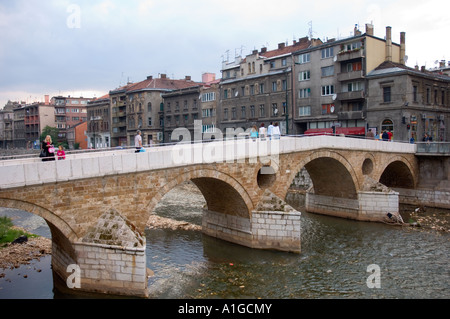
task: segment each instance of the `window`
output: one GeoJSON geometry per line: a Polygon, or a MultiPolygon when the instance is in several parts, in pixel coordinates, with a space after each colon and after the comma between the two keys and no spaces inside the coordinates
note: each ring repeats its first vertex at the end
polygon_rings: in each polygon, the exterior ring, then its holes
{"type": "Polygon", "coordinates": [[[260,83],[262,84],[259,84],[259,92],[260,94],[264,94],[264,83],[260,83]]]}
{"type": "Polygon", "coordinates": [[[224,89],[224,93],[223,91],[224,95],[224,99],[228,99],[228,89],[224,89]]]}
{"type": "Polygon", "coordinates": [[[284,59],[282,59],[281,64],[282,62],[282,66],[286,66],[287,65],[287,61],[284,57],[284,59]]]}
{"type": "Polygon", "coordinates": [[[300,106],[299,109],[299,116],[310,116],[311,114],[311,106],[300,106]]]}
{"type": "Polygon", "coordinates": [[[364,89],[364,84],[361,82],[351,82],[347,84],[347,92],[360,91],[364,89]]]}
{"type": "Polygon", "coordinates": [[[393,131],[394,128],[393,121],[389,119],[385,119],[382,123],[381,128],[381,132],[383,132],[385,130],[389,131],[393,131]]]}
{"type": "Polygon", "coordinates": [[[330,114],[334,113],[334,106],[335,108],[334,104],[323,104],[322,107],[322,112],[321,114],[323,115],[330,114]]]}
{"type": "Polygon", "coordinates": [[[236,119],[237,114],[236,107],[233,107],[232,110],[232,118],[233,120],[236,119]]]}
{"type": "Polygon", "coordinates": [[[307,71],[303,71],[299,73],[299,81],[311,80],[310,79],[310,72],[309,70],[307,71]]]}
{"type": "Polygon", "coordinates": [[[311,95],[311,89],[309,88],[303,88],[305,89],[300,89],[299,92],[299,97],[300,99],[305,98],[309,98],[311,95]]]}
{"type": "Polygon", "coordinates": [[[283,91],[287,91],[287,82],[288,81],[284,80],[282,82],[282,89],[283,91]]]}
{"type": "Polygon", "coordinates": [[[389,86],[385,87],[383,87],[383,102],[387,103],[391,102],[391,87],[389,86]]]}
{"type": "Polygon", "coordinates": [[[325,77],[334,75],[334,66],[329,66],[321,68],[322,73],[322,77],[325,77]]]}
{"type": "Polygon", "coordinates": [[[148,108],[147,112],[150,113],[152,112],[152,104],[150,101],[148,104],[148,108]]]}
{"type": "Polygon", "coordinates": [[[265,108],[264,104],[261,104],[260,107],[260,117],[265,117],[265,108]]]}
{"type": "Polygon", "coordinates": [[[241,118],[246,118],[246,108],[247,107],[243,106],[241,108],[241,118]]]}
{"type": "Polygon", "coordinates": [[[362,62],[356,62],[352,63],[349,63],[345,66],[347,66],[347,72],[360,71],[362,70],[362,62]]]}
{"type": "Polygon", "coordinates": [[[255,106],[253,105],[251,105],[250,108],[250,116],[251,118],[255,118],[256,116],[255,110],[255,106]]]}
{"type": "Polygon", "coordinates": [[[272,106],[272,114],[273,116],[277,116],[278,114],[278,108],[276,103],[273,103],[272,106]]]}
{"type": "Polygon", "coordinates": [[[255,94],[255,90],[254,85],[250,85],[250,95],[254,95],[255,94]]]}
{"type": "Polygon", "coordinates": [[[329,48],[322,49],[322,59],[329,58],[334,56],[334,55],[333,51],[334,53],[333,47],[329,47],[329,48]]]}
{"type": "Polygon", "coordinates": [[[210,108],[211,109],[203,109],[202,112],[202,116],[203,118],[210,117],[214,116],[215,115],[214,113],[214,109],[210,108]]]}
{"type": "Polygon", "coordinates": [[[306,54],[299,55],[298,58],[298,63],[302,64],[310,62],[310,53],[304,53],[306,54]]]}
{"type": "Polygon", "coordinates": [[[413,86],[413,101],[415,102],[419,101],[417,99],[418,88],[417,86],[413,86]]]}
{"type": "Polygon", "coordinates": [[[325,85],[327,86],[322,86],[322,96],[333,95],[334,93],[334,85],[325,85]]]}
{"type": "Polygon", "coordinates": [[[430,104],[430,88],[427,88],[426,91],[426,103],[429,104],[430,104]]]}
{"type": "Polygon", "coordinates": [[[228,120],[228,108],[225,108],[224,111],[223,116],[224,118],[222,119],[227,120],[228,120]]]}
{"type": "Polygon", "coordinates": [[[148,119],[148,126],[152,126],[152,119],[150,116],[148,119]]]}
{"type": "Polygon", "coordinates": [[[277,82],[273,81],[275,82],[272,82],[272,91],[275,92],[277,91],[277,82]]]}
{"type": "Polygon", "coordinates": [[[344,51],[349,51],[359,49],[361,46],[362,45],[361,42],[357,41],[359,42],[355,42],[344,45],[344,51]]]}
{"type": "Polygon", "coordinates": [[[215,99],[215,92],[206,92],[208,93],[203,93],[202,96],[202,102],[207,102],[216,100],[215,99]]]}

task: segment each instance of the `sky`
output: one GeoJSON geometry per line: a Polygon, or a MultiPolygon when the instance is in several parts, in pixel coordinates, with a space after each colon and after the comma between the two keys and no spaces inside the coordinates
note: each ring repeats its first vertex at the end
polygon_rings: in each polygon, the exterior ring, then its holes
{"type": "Polygon", "coordinates": [[[391,26],[393,43],[400,43],[400,32],[406,32],[407,66],[424,65],[428,68],[436,67],[435,61],[443,60],[450,61],[450,41],[448,41],[450,1],[440,0],[392,0],[388,1],[350,0],[275,0],[70,0],[0,0],[0,109],[10,100],[30,103],[44,101],[44,96],[70,95],[77,97],[99,97],[128,82],[139,82],[150,76],[157,77],[162,73],[171,78],[181,79],[189,75],[195,81],[200,81],[203,73],[215,73],[217,78],[221,77],[220,69],[224,60],[233,61],[236,55],[249,55],[252,50],[266,47],[270,50],[276,49],[279,43],[301,38],[310,34],[315,38],[345,38],[352,35],[355,24],[364,34],[366,22],[374,24],[374,36],[384,38],[387,26],[391,26]]]}

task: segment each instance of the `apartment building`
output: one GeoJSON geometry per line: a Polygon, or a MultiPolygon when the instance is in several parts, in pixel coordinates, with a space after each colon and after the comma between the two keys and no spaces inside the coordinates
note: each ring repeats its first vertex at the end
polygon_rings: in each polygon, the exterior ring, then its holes
{"type": "Polygon", "coordinates": [[[14,144],[14,129],[13,131],[14,108],[19,107],[20,104],[9,101],[4,107],[4,108],[0,110],[0,148],[12,148],[14,144]]]}
{"type": "MultiPolygon", "coordinates": [[[[87,105],[92,98],[76,97],[71,97],[70,95],[66,97],[64,96],[56,96],[52,97],[50,104],[54,107],[54,123],[48,126],[59,128],[59,139],[64,140],[68,140],[68,132],[70,128],[83,122],[87,121],[87,105]]],[[[48,100],[48,96],[46,96],[46,101],[48,100]]]]}
{"type": "Polygon", "coordinates": [[[86,137],[86,147],[95,149],[106,148],[111,147],[111,103],[109,94],[105,94],[107,95],[92,100],[87,103],[87,114],[86,137]]]}
{"type": "Polygon", "coordinates": [[[222,80],[220,84],[220,110],[218,116],[221,131],[225,132],[229,128],[246,130],[253,125],[259,126],[264,123],[266,127],[272,122],[279,122],[282,132],[291,134],[287,123],[293,119],[290,107],[292,100],[293,83],[292,79],[293,53],[300,50],[309,48],[313,42],[306,37],[293,42],[293,44],[280,43],[277,49],[269,51],[265,48],[255,50],[244,58],[237,56],[233,62],[225,61],[222,65],[222,80]]]}
{"type": "Polygon", "coordinates": [[[175,138],[172,134],[176,128],[185,128],[189,130],[191,140],[194,140],[194,131],[204,133],[215,133],[217,126],[217,117],[216,119],[219,91],[218,83],[221,81],[215,79],[215,74],[205,72],[202,76],[202,83],[198,83],[194,86],[182,89],[172,91],[163,95],[164,103],[164,142],[173,142],[172,137],[175,138]],[[196,121],[201,124],[196,128],[196,121]]]}
{"type": "Polygon", "coordinates": [[[368,127],[377,134],[387,130],[392,132],[394,140],[403,141],[408,141],[412,138],[416,141],[422,141],[424,134],[432,137],[433,141],[450,141],[449,127],[450,115],[450,77],[443,74],[431,72],[422,67],[411,68],[399,63],[385,61],[366,76],[368,86],[366,91],[367,109],[367,119],[368,127]]]}
{"type": "Polygon", "coordinates": [[[385,61],[390,61],[401,64],[405,64],[405,33],[400,34],[400,44],[392,43],[391,27],[386,27],[386,38],[382,39],[374,36],[374,29],[372,25],[366,23],[366,31],[363,35],[355,25],[354,36],[340,40],[330,39],[323,43],[294,53],[294,74],[296,90],[292,111],[295,115],[293,132],[300,134],[342,133],[348,135],[357,135],[364,136],[366,132],[366,114],[367,110],[366,87],[366,75],[385,61]]]}

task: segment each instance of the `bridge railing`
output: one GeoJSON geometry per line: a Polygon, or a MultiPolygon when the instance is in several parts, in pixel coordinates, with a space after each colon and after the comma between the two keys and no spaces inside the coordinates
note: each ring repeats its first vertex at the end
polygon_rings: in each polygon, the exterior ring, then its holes
{"type": "Polygon", "coordinates": [[[444,155],[450,155],[450,142],[418,142],[417,145],[417,154],[424,154],[437,155],[435,154],[444,155]]]}

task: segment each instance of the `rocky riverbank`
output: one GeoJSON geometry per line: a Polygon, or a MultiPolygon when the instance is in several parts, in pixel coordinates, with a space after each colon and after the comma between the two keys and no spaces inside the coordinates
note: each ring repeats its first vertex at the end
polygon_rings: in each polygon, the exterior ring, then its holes
{"type": "Polygon", "coordinates": [[[5,247],[0,249],[0,278],[4,276],[2,270],[7,269],[19,268],[21,265],[30,264],[31,260],[38,259],[51,253],[51,239],[40,237],[36,238],[29,238],[27,242],[15,244],[9,244],[5,247]]]}

